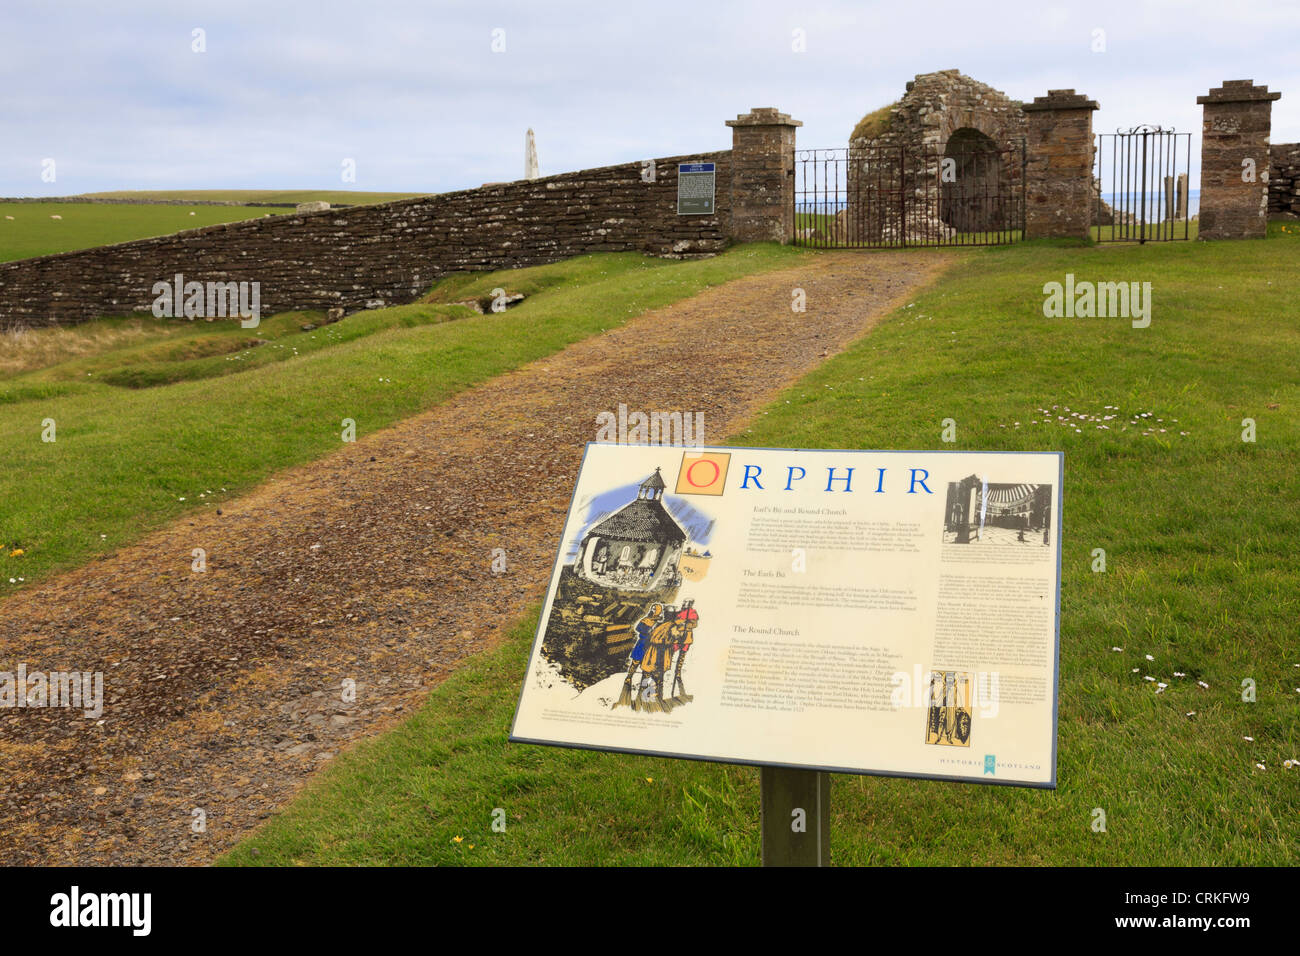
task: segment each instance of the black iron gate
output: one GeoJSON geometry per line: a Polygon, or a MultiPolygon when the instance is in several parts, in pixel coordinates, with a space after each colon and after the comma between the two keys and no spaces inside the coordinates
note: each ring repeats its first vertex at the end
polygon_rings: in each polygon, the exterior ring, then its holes
{"type": "Polygon", "coordinates": [[[902,145],[796,150],[794,203],[795,245],[819,247],[891,247],[945,245],[990,245],[1015,241],[1023,237],[1025,202],[1025,144],[998,147],[991,142],[953,140],[943,144],[919,147],[902,145]]]}
{"type": "Polygon", "coordinates": [[[1182,240],[1191,239],[1189,177],[1191,135],[1144,124],[1125,132],[1098,135],[1096,165],[1096,204],[1094,216],[1094,232],[1099,242],[1128,241],[1138,242],[1182,240]]]}

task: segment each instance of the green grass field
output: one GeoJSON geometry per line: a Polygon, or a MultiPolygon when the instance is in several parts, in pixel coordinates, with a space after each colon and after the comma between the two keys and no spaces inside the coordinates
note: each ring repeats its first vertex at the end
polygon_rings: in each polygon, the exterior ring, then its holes
{"type": "Polygon", "coordinates": [[[732,278],[791,263],[804,254],[784,246],[739,247],[713,259],[679,263],[630,253],[586,256],[550,266],[445,278],[422,303],[356,313],[336,323],[302,332],[301,324],[321,321],[320,314],[295,313],[267,318],[253,331],[235,323],[127,318],[0,336],[0,447],[7,451],[0,489],[0,597],[63,567],[79,564],[187,513],[238,494],[282,469],[338,449],[342,418],[354,418],[359,436],[426,409],[459,390],[621,324],[634,315],[684,298],[732,278]],[[481,297],[498,285],[529,297],[505,313],[482,315],[449,303],[481,297]],[[56,442],[42,442],[42,421],[55,420],[56,442]]]}
{"type": "MultiPolygon", "coordinates": [[[[282,207],[183,205],[146,205],[51,202],[47,203],[0,203],[0,262],[71,251],[163,235],[214,224],[292,213],[292,209],[282,207]]],[[[292,203],[322,200],[336,204],[361,205],[407,198],[421,194],[304,190],[162,190],[91,193],[86,197],[292,203]]]]}
{"type": "Polygon", "coordinates": [[[228,190],[224,189],[195,189],[191,190],[137,190],[115,191],[79,194],[88,198],[201,200],[217,201],[291,203],[295,204],[312,201],[324,201],[342,205],[363,205],[416,197],[428,194],[415,192],[374,192],[350,190],[282,190],[260,189],[228,190]]]}
{"type": "MultiPolygon", "coordinates": [[[[1269,241],[1089,247],[1060,243],[1024,243],[975,254],[864,338],[778,398],[735,442],[759,446],[942,449],[941,419],[956,419],[960,449],[1065,451],[1058,790],[1048,791],[884,778],[836,776],[833,787],[832,859],[841,864],[1295,865],[1300,859],[1300,768],[1283,770],[1283,760],[1300,756],[1300,650],[1295,639],[1300,587],[1295,561],[1300,496],[1300,311],[1293,289],[1300,234],[1274,226],[1269,241]],[[1151,327],[1134,330],[1126,319],[1046,319],[1041,288],[1070,272],[1080,279],[1152,282],[1151,327]],[[1071,417],[1109,415],[1119,407],[1107,430],[1071,417]],[[1258,702],[1242,702],[1242,680],[1257,682],[1258,702]],[[1242,442],[1244,418],[1257,422],[1257,442],[1242,442]],[[1096,547],[1108,553],[1105,574],[1091,570],[1096,547]],[[1090,828],[1097,807],[1107,813],[1106,833],[1090,828]],[[1171,685],[1157,696],[1146,673],[1171,685]],[[1145,413],[1160,428],[1128,422],[1145,413]]],[[[499,649],[471,660],[398,729],[346,751],[286,809],[224,858],[226,864],[751,864],[759,861],[757,771],[751,768],[516,745],[505,742],[536,621],[524,619],[499,649]],[[506,810],[506,832],[493,832],[493,809],[506,810]]]]}
{"type": "Polygon", "coordinates": [[[0,262],[78,250],[174,233],[183,230],[289,211],[257,207],[227,206],[111,205],[87,203],[0,203],[0,262]]]}
{"type": "MultiPolygon", "coordinates": [[[[840,224],[835,214],[806,211],[800,211],[795,213],[795,227],[796,243],[801,246],[815,248],[843,248],[866,247],[871,243],[880,247],[902,248],[903,244],[897,241],[883,239],[869,240],[865,237],[852,243],[847,232],[852,224],[840,224]],[[812,235],[803,235],[808,230],[813,230],[812,235]]],[[[928,237],[926,242],[909,241],[906,245],[910,247],[939,246],[947,247],[992,245],[1020,241],[1022,237],[1022,229],[1008,229],[997,231],[979,231],[955,232],[949,237],[941,237],[936,233],[928,237]]]]}

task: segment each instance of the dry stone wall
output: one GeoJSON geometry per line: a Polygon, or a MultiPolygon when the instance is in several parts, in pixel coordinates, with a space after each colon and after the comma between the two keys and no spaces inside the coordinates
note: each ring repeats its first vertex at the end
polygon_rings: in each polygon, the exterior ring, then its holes
{"type": "Polygon", "coordinates": [[[1291,144],[1278,144],[1271,146],[1271,161],[1268,198],[1268,210],[1269,218],[1300,218],[1300,142],[1291,144]]]}
{"type": "Polygon", "coordinates": [[[673,257],[709,256],[725,248],[730,222],[730,151],[657,159],[652,182],[642,163],[630,163],[408,200],[312,213],[276,216],[201,228],[173,235],[0,264],[0,329],[68,324],[152,308],[154,284],[183,274],[185,282],[259,282],[262,315],[293,309],[358,309],[413,301],[437,278],[454,271],[477,271],[549,263],[584,253],[634,251],[673,257]],[[679,217],[676,211],[677,163],[708,160],[718,165],[715,214],[679,217]]]}

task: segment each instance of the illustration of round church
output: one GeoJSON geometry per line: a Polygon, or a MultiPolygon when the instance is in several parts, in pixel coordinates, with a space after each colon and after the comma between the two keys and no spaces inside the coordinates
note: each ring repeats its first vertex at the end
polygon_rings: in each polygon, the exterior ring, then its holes
{"type": "Polygon", "coordinates": [[[678,565],[687,534],[664,506],[662,499],[666,486],[657,467],[654,473],[641,484],[636,498],[590,529],[581,543],[574,565],[576,576],[598,585],[629,591],[654,591],[677,586],[681,581],[678,565]]]}

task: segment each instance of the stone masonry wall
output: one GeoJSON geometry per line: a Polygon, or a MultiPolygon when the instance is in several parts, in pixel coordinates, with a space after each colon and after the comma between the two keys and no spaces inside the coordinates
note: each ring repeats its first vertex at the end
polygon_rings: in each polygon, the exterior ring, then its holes
{"type": "Polygon", "coordinates": [[[730,189],[732,217],[730,235],[737,241],[766,241],[789,242],[794,232],[794,164],[796,129],[803,124],[772,107],[754,109],[726,123],[733,130],[732,164],[730,189]]]}
{"type": "Polygon", "coordinates": [[[1271,146],[1271,157],[1268,202],[1268,218],[1300,218],[1300,142],[1292,144],[1276,144],[1271,146]]]}
{"type": "Polygon", "coordinates": [[[1018,150],[1026,136],[1026,118],[1021,104],[990,86],[952,69],[917,75],[906,86],[905,95],[889,109],[889,119],[872,135],[850,135],[846,180],[847,209],[840,216],[845,226],[844,236],[853,242],[931,241],[952,238],[958,225],[969,230],[1001,229],[1020,217],[1015,210],[980,201],[979,222],[968,222],[966,216],[950,214],[961,206],[963,186],[981,195],[1018,196],[1020,180],[1018,150]],[[932,193],[939,180],[946,145],[961,167],[954,195],[944,195],[937,204],[932,193]],[[987,148],[989,154],[981,159],[978,153],[987,148]]]}
{"type": "Polygon", "coordinates": [[[324,309],[341,305],[346,311],[416,300],[437,278],[453,271],[479,271],[547,263],[590,252],[638,251],[671,258],[714,254],[725,247],[730,219],[730,150],[715,153],[657,159],[654,182],[643,181],[641,163],[630,163],[426,197],[348,209],[267,217],[201,228],[172,235],[0,264],[0,329],[75,323],[152,308],[154,284],[182,273],[186,281],[259,282],[262,315],[293,309],[324,309]],[[715,215],[682,217],[676,214],[677,163],[708,160],[717,163],[715,215]]]}
{"type": "Polygon", "coordinates": [[[1266,174],[1270,166],[1271,103],[1282,95],[1248,79],[1227,81],[1196,99],[1203,107],[1199,239],[1263,238],[1266,233],[1269,191],[1266,174]]]}
{"type": "Polygon", "coordinates": [[[850,140],[850,147],[859,149],[902,144],[912,148],[941,147],[960,129],[974,129],[989,137],[1001,149],[1020,144],[1026,134],[1026,123],[1021,103],[1011,99],[1001,92],[953,69],[918,75],[906,84],[906,93],[890,110],[891,115],[886,128],[876,136],[850,140]]]}
{"type": "Polygon", "coordinates": [[[1099,105],[1073,89],[1054,90],[1024,106],[1028,122],[1028,158],[1026,164],[1026,189],[1025,238],[1090,238],[1095,200],[1093,170],[1095,149],[1092,131],[1092,113],[1099,105]]]}

